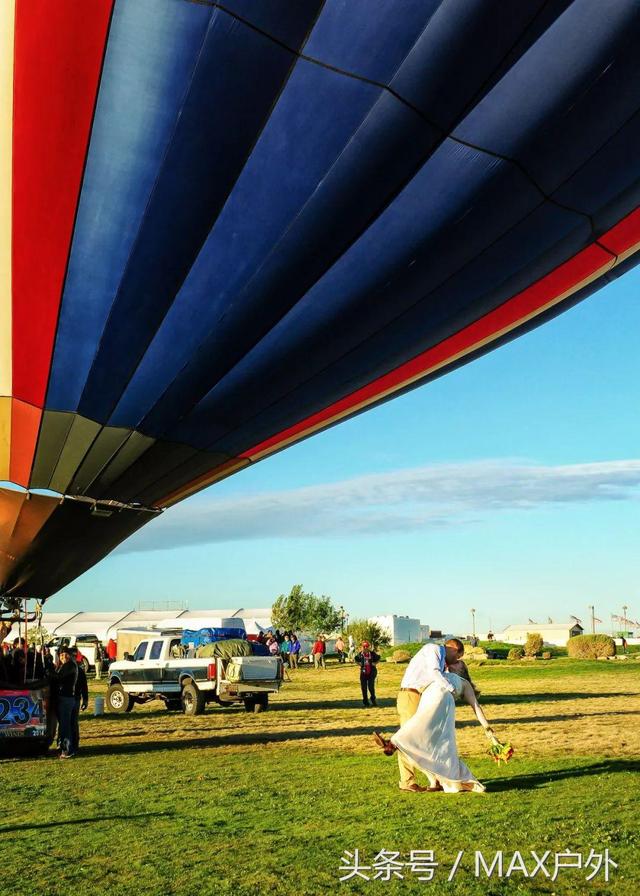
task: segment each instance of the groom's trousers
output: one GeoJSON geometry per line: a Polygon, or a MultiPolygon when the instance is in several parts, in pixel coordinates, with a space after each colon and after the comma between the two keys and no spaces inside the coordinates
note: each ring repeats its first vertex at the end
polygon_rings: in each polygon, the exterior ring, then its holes
{"type": "MultiPolygon", "coordinates": [[[[419,692],[407,689],[403,689],[399,691],[397,699],[397,709],[400,719],[401,726],[411,718],[417,711],[421,696],[419,692]]],[[[401,751],[397,751],[397,755],[400,775],[400,786],[404,788],[417,783],[413,764],[405,757],[401,751]]]]}

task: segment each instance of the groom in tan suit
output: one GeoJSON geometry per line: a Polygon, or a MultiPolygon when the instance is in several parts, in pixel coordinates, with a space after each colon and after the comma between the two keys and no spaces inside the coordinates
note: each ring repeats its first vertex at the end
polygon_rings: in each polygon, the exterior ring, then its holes
{"type": "MultiPolygon", "coordinates": [[[[447,641],[444,646],[435,644],[427,644],[419,650],[411,660],[402,679],[397,699],[397,707],[401,726],[417,712],[422,691],[433,682],[438,682],[442,687],[450,692],[455,690],[443,674],[448,663],[454,663],[464,655],[464,647],[460,639],[452,638],[447,641]]],[[[400,776],[399,790],[411,792],[425,792],[430,788],[419,785],[416,780],[414,767],[401,751],[397,751],[400,776]]]]}

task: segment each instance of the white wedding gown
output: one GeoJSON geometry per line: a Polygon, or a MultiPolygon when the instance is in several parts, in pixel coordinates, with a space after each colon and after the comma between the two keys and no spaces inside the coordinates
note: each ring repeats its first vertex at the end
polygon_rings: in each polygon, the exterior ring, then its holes
{"type": "Polygon", "coordinates": [[[446,792],[459,792],[464,789],[471,789],[475,792],[484,792],[485,788],[474,776],[466,765],[458,756],[455,727],[455,698],[462,695],[462,679],[454,673],[444,672],[445,676],[455,688],[455,694],[448,692],[435,682],[428,686],[422,694],[417,711],[391,738],[391,742],[420,770],[426,774],[432,787],[438,782],[446,792]],[[463,788],[463,784],[474,786],[463,788]]]}

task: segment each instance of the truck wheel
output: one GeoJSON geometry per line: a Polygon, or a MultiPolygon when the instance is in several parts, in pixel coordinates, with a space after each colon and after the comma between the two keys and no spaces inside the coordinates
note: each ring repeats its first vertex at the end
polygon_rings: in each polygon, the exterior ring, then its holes
{"type": "Polygon", "coordinates": [[[115,684],[108,687],[106,698],[107,706],[111,712],[118,713],[129,712],[133,709],[134,703],[134,699],[128,694],[125,691],[121,684],[115,684]]]}
{"type": "Polygon", "coordinates": [[[256,698],[255,699],[254,713],[259,713],[268,710],[268,694],[264,694],[256,698]]]}
{"type": "Polygon", "coordinates": [[[85,674],[89,674],[90,666],[89,662],[86,657],[83,657],[80,665],[85,673],[85,674]]]}
{"type": "Polygon", "coordinates": [[[247,698],[244,700],[244,704],[246,712],[255,712],[257,704],[255,698],[247,698]]]}
{"type": "Polygon", "coordinates": [[[185,715],[199,715],[203,713],[205,709],[205,700],[204,695],[192,681],[183,686],[181,698],[182,708],[185,715]]]}

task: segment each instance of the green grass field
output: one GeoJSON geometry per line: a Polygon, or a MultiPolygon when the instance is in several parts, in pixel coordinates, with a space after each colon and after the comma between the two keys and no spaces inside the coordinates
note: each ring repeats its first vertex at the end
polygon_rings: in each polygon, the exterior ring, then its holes
{"type": "MultiPolygon", "coordinates": [[[[396,726],[395,697],[404,666],[380,664],[378,709],[361,708],[356,667],[331,665],[324,673],[305,668],[295,672],[265,715],[246,714],[242,708],[209,707],[204,717],[189,718],[166,711],[157,701],[126,716],[82,717],[82,753],[75,759],[4,760],[1,764],[3,807],[0,823],[0,861],[8,893],[17,894],[166,894],[312,896],[328,893],[520,894],[629,893],[640,884],[638,818],[640,735],[640,660],[607,663],[557,659],[546,662],[484,665],[474,673],[485,710],[500,737],[512,741],[517,753],[509,765],[498,767],[486,756],[486,741],[467,707],[458,709],[458,746],[461,754],[488,789],[486,794],[407,794],[397,791],[397,763],[377,750],[370,733],[378,727],[392,733],[396,726]],[[532,879],[515,871],[509,878],[474,874],[476,850],[489,863],[499,849],[503,851],[505,875],[514,852],[521,851],[530,872],[535,865],[530,851],[550,854],[543,867],[553,875],[555,852],[608,853],[618,865],[605,883],[603,868],[589,883],[584,878],[594,869],[561,869],[555,882],[541,871],[532,879]],[[394,860],[407,863],[412,850],[433,850],[436,865],[432,882],[423,881],[405,864],[396,867],[404,878],[384,879],[393,866],[378,862],[378,880],[353,879],[340,883],[342,857],[358,848],[362,864],[370,866],[382,850],[400,854],[394,860]],[[458,853],[463,852],[453,882],[447,881],[458,853]]],[[[104,691],[103,682],[91,684],[92,695],[104,691]]],[[[361,871],[371,879],[377,869],[361,871]]]]}

